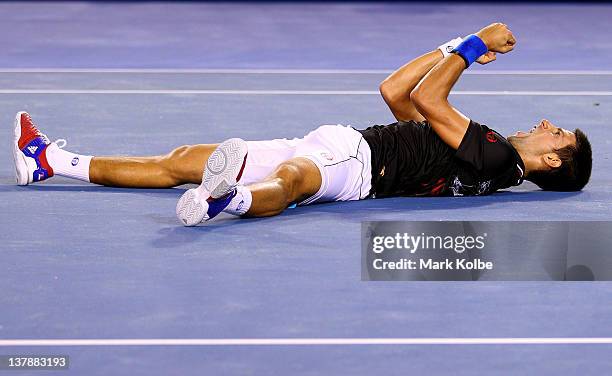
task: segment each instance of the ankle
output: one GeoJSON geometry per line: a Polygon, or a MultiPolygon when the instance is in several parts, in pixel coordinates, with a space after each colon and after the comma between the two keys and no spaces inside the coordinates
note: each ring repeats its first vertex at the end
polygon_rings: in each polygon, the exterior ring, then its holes
{"type": "Polygon", "coordinates": [[[239,184],[236,188],[236,195],[224,210],[224,212],[235,215],[239,215],[239,216],[247,214],[252,204],[252,194],[249,188],[239,184]]]}

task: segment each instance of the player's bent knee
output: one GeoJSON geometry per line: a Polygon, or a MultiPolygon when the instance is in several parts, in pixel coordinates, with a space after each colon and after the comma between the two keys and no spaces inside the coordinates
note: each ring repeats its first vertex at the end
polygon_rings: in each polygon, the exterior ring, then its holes
{"type": "Polygon", "coordinates": [[[317,192],[321,184],[320,174],[315,164],[310,160],[303,158],[297,158],[279,165],[275,174],[283,190],[284,195],[283,199],[285,205],[289,205],[295,202],[299,202],[311,196],[317,192]]]}
{"type": "Polygon", "coordinates": [[[299,167],[292,164],[282,164],[277,168],[276,173],[276,177],[278,182],[282,189],[283,193],[283,200],[285,204],[289,204],[296,195],[299,194],[299,189],[302,184],[302,180],[301,173],[299,167]]]}

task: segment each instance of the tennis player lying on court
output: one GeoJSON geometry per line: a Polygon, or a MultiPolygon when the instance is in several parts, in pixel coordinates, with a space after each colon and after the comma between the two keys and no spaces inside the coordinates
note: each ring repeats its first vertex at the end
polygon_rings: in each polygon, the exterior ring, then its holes
{"type": "Polygon", "coordinates": [[[518,132],[506,138],[486,126],[472,121],[450,105],[447,98],[451,89],[463,71],[475,61],[485,64],[496,59],[496,53],[507,53],[515,47],[515,38],[505,24],[495,23],[464,39],[457,38],[410,62],[391,74],[380,86],[382,96],[397,119],[397,123],[360,130],[338,125],[323,125],[302,138],[246,142],[240,139],[231,139],[219,144],[182,146],[163,156],[145,157],[94,157],[74,154],[63,150],[40,133],[27,113],[21,112],[16,116],[14,152],[17,183],[23,185],[47,179],[55,174],[103,185],[116,187],[167,188],[189,183],[201,184],[198,188],[187,190],[177,204],[176,215],[185,226],[192,226],[215,217],[222,211],[237,215],[268,216],[279,214],[290,205],[394,196],[485,195],[530,180],[545,190],[572,191],[583,189],[590,177],[592,160],[590,144],[582,130],[568,131],[543,120],[527,132],[518,132]]]}

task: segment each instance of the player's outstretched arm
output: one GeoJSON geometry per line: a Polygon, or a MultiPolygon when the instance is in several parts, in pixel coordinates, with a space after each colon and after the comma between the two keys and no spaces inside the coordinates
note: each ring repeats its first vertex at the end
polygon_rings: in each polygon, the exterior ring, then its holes
{"type": "Polygon", "coordinates": [[[472,63],[478,59],[485,63],[494,60],[496,52],[505,53],[512,50],[516,42],[514,37],[506,25],[497,22],[482,29],[474,35],[468,37],[455,49],[453,53],[436,64],[411,93],[410,97],[416,108],[427,120],[442,140],[454,149],[458,148],[469,125],[469,119],[448,103],[448,96],[452,88],[464,70],[472,63]]]}
{"type": "MultiPolygon", "coordinates": [[[[426,120],[416,109],[410,98],[410,93],[430,70],[456,47],[462,42],[462,38],[458,37],[443,44],[435,50],[420,56],[412,60],[395,71],[390,75],[381,83],[379,88],[382,96],[393,114],[398,121],[408,121],[410,120],[421,121],[426,120]]],[[[495,55],[493,54],[487,57],[483,56],[476,61],[483,65],[496,59],[495,55]]]]}

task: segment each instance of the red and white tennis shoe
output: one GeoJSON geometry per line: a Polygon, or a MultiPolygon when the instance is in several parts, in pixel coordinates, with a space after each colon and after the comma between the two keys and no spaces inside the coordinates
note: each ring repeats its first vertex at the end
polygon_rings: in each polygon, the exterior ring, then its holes
{"type": "MultiPolygon", "coordinates": [[[[45,180],[53,176],[54,172],[48,162],[46,154],[48,147],[52,144],[46,135],[40,132],[27,112],[17,112],[14,123],[14,130],[13,153],[15,168],[16,181],[18,185],[27,185],[31,183],[45,180]]],[[[58,140],[54,143],[64,143],[59,147],[61,148],[66,144],[66,140],[58,140]]]]}

